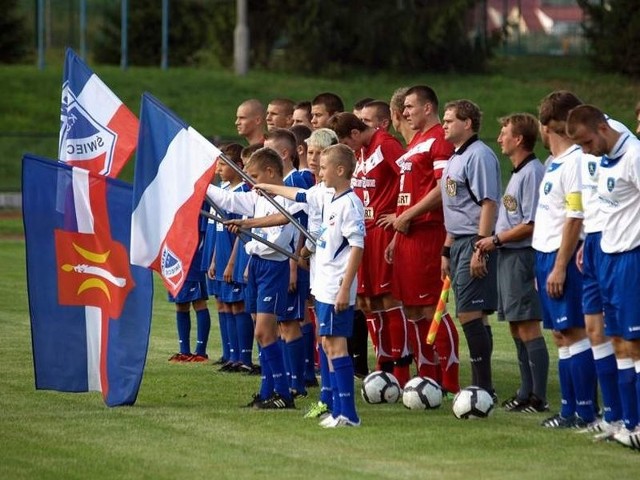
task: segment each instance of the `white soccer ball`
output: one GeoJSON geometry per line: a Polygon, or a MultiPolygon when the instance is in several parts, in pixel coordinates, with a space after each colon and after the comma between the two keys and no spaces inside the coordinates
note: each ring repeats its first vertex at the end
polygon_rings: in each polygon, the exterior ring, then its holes
{"type": "Polygon", "coordinates": [[[393,374],[381,371],[374,371],[367,376],[363,381],[361,391],[362,398],[368,403],[372,404],[389,403],[393,403],[397,402],[401,395],[402,390],[397,379],[393,374]]]}
{"type": "Polygon", "coordinates": [[[459,391],[454,398],[452,408],[454,416],[459,419],[482,418],[487,418],[492,411],[494,406],[492,396],[485,390],[476,386],[469,386],[459,391]]]}
{"type": "Polygon", "coordinates": [[[441,406],[443,397],[442,390],[436,381],[430,378],[417,376],[413,378],[405,385],[402,396],[402,401],[405,407],[412,410],[421,410],[437,408],[441,406]]]}

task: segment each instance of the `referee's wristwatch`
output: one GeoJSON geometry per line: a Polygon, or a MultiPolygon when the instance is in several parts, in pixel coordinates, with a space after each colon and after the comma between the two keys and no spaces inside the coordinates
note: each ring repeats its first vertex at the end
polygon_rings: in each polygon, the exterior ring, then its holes
{"type": "Polygon", "coordinates": [[[492,238],[493,243],[496,247],[500,247],[503,245],[499,238],[497,234],[494,234],[492,238]]]}

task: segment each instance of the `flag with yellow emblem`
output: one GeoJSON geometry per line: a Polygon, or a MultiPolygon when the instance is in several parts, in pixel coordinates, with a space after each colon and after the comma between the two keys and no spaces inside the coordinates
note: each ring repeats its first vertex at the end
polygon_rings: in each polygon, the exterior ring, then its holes
{"type": "Polygon", "coordinates": [[[27,261],[27,275],[36,389],[72,392],[100,391],[107,406],[130,405],[135,402],[141,383],[148,345],[152,310],[152,276],[150,270],[130,265],[129,252],[132,187],[124,182],[91,173],[87,170],[25,154],[23,161],[22,191],[27,261]]]}

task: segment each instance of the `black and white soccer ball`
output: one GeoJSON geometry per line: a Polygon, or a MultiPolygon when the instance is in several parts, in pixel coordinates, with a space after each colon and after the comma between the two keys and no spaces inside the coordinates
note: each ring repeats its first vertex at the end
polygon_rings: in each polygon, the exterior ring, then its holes
{"type": "Polygon", "coordinates": [[[459,419],[484,418],[488,417],[494,408],[494,404],[492,396],[485,390],[476,386],[469,386],[459,391],[454,398],[452,408],[454,416],[459,419]]]}
{"type": "Polygon", "coordinates": [[[440,407],[442,403],[443,396],[441,388],[436,381],[428,377],[423,377],[417,376],[410,380],[405,386],[403,390],[402,399],[403,405],[407,408],[413,410],[419,410],[432,409],[440,407]]]}
{"type": "Polygon", "coordinates": [[[401,395],[402,390],[397,379],[393,374],[382,371],[374,371],[367,376],[363,381],[361,391],[362,398],[368,403],[372,404],[389,403],[393,403],[397,402],[401,395]]]}

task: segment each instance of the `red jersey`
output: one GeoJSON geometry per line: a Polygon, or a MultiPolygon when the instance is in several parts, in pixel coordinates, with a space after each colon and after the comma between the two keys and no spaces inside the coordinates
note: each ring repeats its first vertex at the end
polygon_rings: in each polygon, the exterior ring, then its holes
{"type": "Polygon", "coordinates": [[[365,224],[367,229],[373,226],[381,215],[395,212],[398,190],[400,168],[397,161],[405,152],[400,142],[385,130],[376,130],[372,137],[369,145],[356,152],[358,160],[352,180],[352,188],[364,204],[365,224]]]}
{"type": "MultiPolygon", "coordinates": [[[[437,187],[437,180],[441,178],[446,163],[454,152],[454,145],[444,140],[444,131],[441,125],[437,124],[425,132],[421,133],[416,133],[408,146],[407,151],[398,161],[401,171],[396,213],[399,215],[407,209],[417,203],[433,189],[437,187]]],[[[411,223],[414,225],[437,222],[441,224],[444,220],[441,205],[435,210],[427,212],[413,219],[411,223]]]]}

